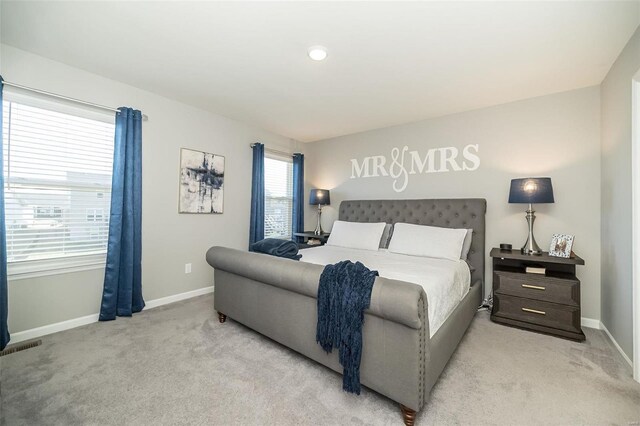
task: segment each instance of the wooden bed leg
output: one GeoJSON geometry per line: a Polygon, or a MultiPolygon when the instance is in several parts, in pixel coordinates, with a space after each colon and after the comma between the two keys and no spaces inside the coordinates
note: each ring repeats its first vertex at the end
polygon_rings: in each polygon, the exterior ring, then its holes
{"type": "Polygon", "coordinates": [[[406,426],[414,426],[415,423],[416,411],[412,410],[402,404],[400,405],[403,417],[404,422],[406,426]]]}
{"type": "Polygon", "coordinates": [[[218,312],[219,321],[220,323],[224,323],[226,321],[227,317],[226,315],[220,312],[218,312]]]}

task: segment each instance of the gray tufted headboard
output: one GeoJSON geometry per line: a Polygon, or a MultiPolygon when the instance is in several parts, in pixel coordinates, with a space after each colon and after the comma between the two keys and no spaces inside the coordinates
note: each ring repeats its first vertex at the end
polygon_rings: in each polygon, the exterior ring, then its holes
{"type": "Polygon", "coordinates": [[[473,238],[468,258],[469,262],[475,269],[471,277],[471,282],[481,281],[484,295],[485,257],[485,223],[486,199],[414,199],[412,200],[346,200],[341,202],[339,210],[339,219],[344,221],[359,222],[384,222],[394,224],[398,222],[453,228],[462,228],[473,229],[473,238]]]}

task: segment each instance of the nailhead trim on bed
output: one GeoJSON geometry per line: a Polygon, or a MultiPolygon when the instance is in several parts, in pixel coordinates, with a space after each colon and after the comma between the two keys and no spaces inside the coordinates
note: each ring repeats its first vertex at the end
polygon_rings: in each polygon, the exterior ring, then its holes
{"type": "MultiPolygon", "coordinates": [[[[420,406],[417,410],[421,409],[426,401],[427,390],[426,389],[426,362],[425,358],[426,354],[426,331],[428,327],[424,326],[420,328],[419,335],[420,342],[419,343],[419,373],[420,377],[419,382],[419,396],[420,406]]],[[[425,315],[426,309],[424,297],[420,297],[419,304],[419,316],[423,324],[428,324],[428,315],[426,318],[425,315]]]]}

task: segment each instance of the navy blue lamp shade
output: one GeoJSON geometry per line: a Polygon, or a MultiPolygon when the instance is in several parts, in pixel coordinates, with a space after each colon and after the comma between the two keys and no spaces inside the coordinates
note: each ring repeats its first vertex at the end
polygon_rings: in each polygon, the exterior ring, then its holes
{"type": "Polygon", "coordinates": [[[330,191],[325,189],[312,189],[310,193],[309,204],[312,205],[330,205],[330,191]]]}
{"type": "Polygon", "coordinates": [[[509,196],[509,203],[539,204],[542,203],[554,203],[554,198],[551,178],[545,177],[532,177],[528,178],[512,179],[509,196]]]}

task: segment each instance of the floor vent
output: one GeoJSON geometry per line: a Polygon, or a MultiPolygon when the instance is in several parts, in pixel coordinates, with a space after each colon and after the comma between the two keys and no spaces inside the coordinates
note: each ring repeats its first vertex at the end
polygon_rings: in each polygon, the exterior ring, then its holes
{"type": "Polygon", "coordinates": [[[13,345],[0,352],[0,357],[28,349],[39,346],[43,343],[40,339],[36,341],[26,342],[25,343],[13,345]]]}

